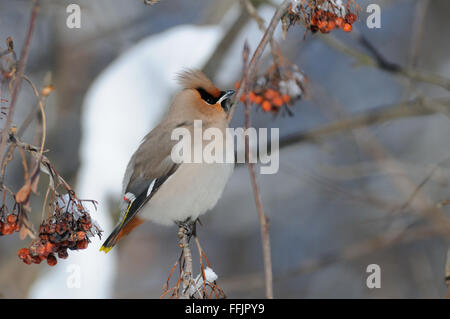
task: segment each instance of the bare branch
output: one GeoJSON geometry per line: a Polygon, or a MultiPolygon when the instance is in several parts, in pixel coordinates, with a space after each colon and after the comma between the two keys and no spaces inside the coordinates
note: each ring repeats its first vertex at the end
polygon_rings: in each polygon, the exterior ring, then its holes
{"type": "Polygon", "coordinates": [[[2,163],[5,156],[5,148],[8,136],[9,130],[10,129],[14,112],[14,107],[17,100],[18,94],[20,90],[22,80],[27,60],[31,40],[35,26],[37,16],[39,9],[39,0],[35,0],[33,6],[28,30],[26,38],[25,43],[22,50],[21,57],[18,63],[16,78],[13,89],[11,97],[11,101],[8,112],[7,118],[2,133],[1,137],[0,150],[0,163],[2,163]]]}
{"type": "Polygon", "coordinates": [[[450,79],[444,77],[439,75],[412,68],[405,68],[390,62],[383,58],[381,54],[363,37],[359,34],[358,41],[370,51],[374,56],[365,53],[352,48],[330,34],[325,35],[321,35],[321,39],[327,44],[339,51],[350,56],[351,56],[357,60],[359,64],[375,67],[388,72],[406,77],[414,80],[428,83],[443,87],[445,89],[450,90],[450,79]]]}
{"type": "Polygon", "coordinates": [[[397,104],[389,106],[378,107],[363,113],[359,115],[355,115],[333,123],[325,125],[322,127],[305,132],[294,133],[283,138],[280,142],[280,148],[289,146],[293,144],[304,142],[312,142],[318,139],[329,135],[352,130],[358,128],[378,124],[392,120],[422,115],[428,115],[447,110],[449,109],[443,106],[449,105],[450,101],[447,99],[443,100],[435,99],[424,101],[421,99],[416,99],[407,104],[397,104]]]}

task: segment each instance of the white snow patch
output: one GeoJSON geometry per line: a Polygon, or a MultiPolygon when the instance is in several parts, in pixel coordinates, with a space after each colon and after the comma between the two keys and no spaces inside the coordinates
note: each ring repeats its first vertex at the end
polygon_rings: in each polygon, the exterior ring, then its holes
{"type": "MultiPolygon", "coordinates": [[[[192,296],[196,294],[197,293],[201,294],[203,283],[203,277],[201,273],[194,279],[194,283],[195,284],[190,287],[190,295],[192,296]]],[[[215,282],[218,278],[218,275],[214,272],[212,268],[208,267],[204,270],[205,274],[205,278],[207,283],[211,283],[215,282]]]]}

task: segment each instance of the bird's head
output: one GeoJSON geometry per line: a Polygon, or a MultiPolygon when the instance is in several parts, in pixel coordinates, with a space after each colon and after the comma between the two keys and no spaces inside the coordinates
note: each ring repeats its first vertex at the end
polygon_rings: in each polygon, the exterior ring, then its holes
{"type": "Polygon", "coordinates": [[[195,95],[200,105],[212,107],[219,109],[226,113],[230,111],[231,103],[230,98],[235,92],[234,90],[230,90],[224,91],[219,90],[212,82],[204,73],[198,70],[186,70],[179,75],[179,81],[183,88],[195,92],[195,95]]]}

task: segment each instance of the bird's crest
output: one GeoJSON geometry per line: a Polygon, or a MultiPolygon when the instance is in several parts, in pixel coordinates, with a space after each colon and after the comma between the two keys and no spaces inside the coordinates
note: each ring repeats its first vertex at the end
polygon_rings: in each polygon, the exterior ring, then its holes
{"type": "Polygon", "coordinates": [[[215,97],[219,97],[221,93],[220,91],[204,73],[199,70],[188,69],[178,74],[178,82],[182,85],[184,89],[202,89],[206,91],[211,95],[215,97]]]}

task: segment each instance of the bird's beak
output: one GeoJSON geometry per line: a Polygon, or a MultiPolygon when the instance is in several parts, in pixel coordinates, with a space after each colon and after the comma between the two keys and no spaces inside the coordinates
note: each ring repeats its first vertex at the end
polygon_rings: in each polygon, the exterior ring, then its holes
{"type": "Polygon", "coordinates": [[[218,101],[218,104],[220,104],[226,113],[227,112],[228,112],[230,108],[230,102],[229,98],[233,95],[234,95],[235,91],[233,90],[229,90],[225,92],[226,93],[222,95],[218,101]]]}

